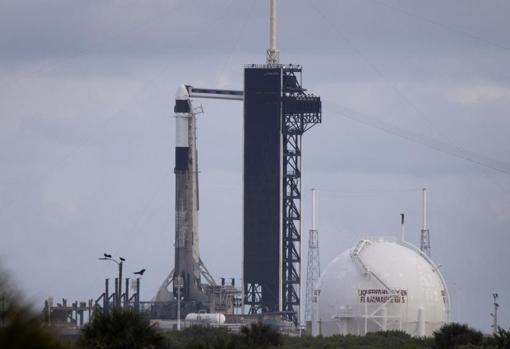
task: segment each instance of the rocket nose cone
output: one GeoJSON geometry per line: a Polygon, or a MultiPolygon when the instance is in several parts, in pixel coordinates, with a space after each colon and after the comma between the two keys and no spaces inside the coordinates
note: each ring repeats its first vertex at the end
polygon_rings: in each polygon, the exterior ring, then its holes
{"type": "Polygon", "coordinates": [[[176,93],[176,100],[185,100],[189,99],[189,94],[187,89],[185,85],[180,85],[176,93]]]}

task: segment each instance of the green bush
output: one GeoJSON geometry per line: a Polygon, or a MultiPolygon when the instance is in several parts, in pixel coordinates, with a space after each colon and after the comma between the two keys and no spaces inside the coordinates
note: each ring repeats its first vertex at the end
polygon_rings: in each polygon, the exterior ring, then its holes
{"type": "Polygon", "coordinates": [[[0,348],[5,349],[13,348],[36,349],[59,349],[64,347],[59,341],[47,328],[44,324],[42,316],[35,314],[29,306],[25,304],[17,295],[19,292],[12,287],[8,281],[4,273],[0,271],[0,348]]]}
{"type": "Polygon", "coordinates": [[[479,346],[483,345],[484,339],[483,334],[479,331],[473,329],[464,324],[452,323],[445,325],[438,331],[434,332],[434,349],[457,349],[461,346],[466,346],[470,345],[479,346]]]}
{"type": "Polygon", "coordinates": [[[110,349],[132,349],[155,348],[160,347],[163,343],[163,338],[160,333],[136,312],[131,310],[119,309],[114,309],[109,313],[95,312],[92,319],[82,330],[79,344],[85,348],[110,349]]]}
{"type": "Polygon", "coordinates": [[[301,337],[284,337],[283,349],[291,348],[295,349],[310,348],[347,349],[430,349],[432,344],[432,340],[428,338],[420,338],[412,337],[406,333],[401,331],[382,331],[380,332],[370,333],[365,336],[347,335],[339,335],[328,337],[324,337],[320,336],[316,337],[305,336],[301,337]]]}
{"type": "Polygon", "coordinates": [[[241,329],[241,334],[242,342],[247,346],[251,348],[267,348],[271,346],[280,346],[283,344],[283,340],[282,336],[278,330],[268,325],[257,322],[259,323],[254,323],[249,326],[250,327],[246,326],[241,329]]]}
{"type": "Polygon", "coordinates": [[[166,332],[163,347],[169,349],[238,349],[243,348],[240,342],[239,336],[228,332],[226,328],[219,328],[200,326],[191,326],[193,327],[186,328],[179,332],[175,331],[166,332]]]}
{"type": "Polygon", "coordinates": [[[495,346],[499,349],[510,349],[510,329],[509,331],[505,330],[502,328],[498,328],[498,330],[495,334],[493,339],[495,346]]]}

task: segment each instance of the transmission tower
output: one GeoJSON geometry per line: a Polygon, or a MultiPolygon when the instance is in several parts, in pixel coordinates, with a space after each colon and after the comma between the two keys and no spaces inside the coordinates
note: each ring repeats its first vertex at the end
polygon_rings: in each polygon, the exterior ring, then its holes
{"type": "Polygon", "coordinates": [[[315,291],[318,287],[318,283],[320,275],[319,241],[319,236],[318,231],[316,228],[316,206],[315,189],[312,189],[312,227],[309,233],[308,258],[307,269],[306,289],[305,312],[305,321],[312,321],[312,304],[314,303],[315,291]]]}
{"type": "Polygon", "coordinates": [[[423,227],[421,231],[420,238],[420,250],[424,253],[429,257],[431,257],[431,253],[430,236],[429,231],[427,225],[427,195],[426,188],[422,188],[423,198],[423,227]]]}

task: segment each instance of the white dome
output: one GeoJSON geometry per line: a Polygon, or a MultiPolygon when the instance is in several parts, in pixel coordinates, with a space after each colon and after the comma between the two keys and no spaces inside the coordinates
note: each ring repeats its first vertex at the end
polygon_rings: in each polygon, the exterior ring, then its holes
{"type": "Polygon", "coordinates": [[[448,321],[449,304],[448,293],[445,282],[435,264],[412,245],[383,241],[361,240],[356,247],[337,256],[327,267],[321,277],[319,286],[320,292],[317,317],[319,321],[314,321],[314,332],[325,335],[344,334],[364,334],[368,332],[384,330],[402,330],[412,335],[421,336],[429,336],[448,321]]]}

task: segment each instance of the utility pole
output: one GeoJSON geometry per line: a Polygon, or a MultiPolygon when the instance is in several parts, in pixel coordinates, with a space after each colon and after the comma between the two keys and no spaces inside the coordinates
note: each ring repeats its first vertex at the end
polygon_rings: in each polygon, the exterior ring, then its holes
{"type": "Polygon", "coordinates": [[[133,309],[137,312],[139,313],[141,311],[140,308],[140,278],[135,278],[137,279],[133,279],[131,283],[131,288],[133,291],[132,299],[133,298],[134,298],[133,309]]]}
{"type": "Polygon", "coordinates": [[[106,313],[110,312],[109,311],[109,280],[107,277],[105,280],[105,290],[103,302],[103,308],[106,313]]]}
{"type": "Polygon", "coordinates": [[[126,259],[122,257],[119,257],[119,261],[115,260],[112,256],[111,254],[104,253],[104,257],[98,258],[100,260],[112,261],[118,265],[118,277],[115,281],[115,291],[116,289],[115,306],[117,307],[121,307],[122,305],[122,275],[123,263],[126,259]]]}
{"type": "Polygon", "coordinates": [[[498,293],[492,293],[493,298],[494,312],[490,314],[493,319],[493,323],[491,326],[493,329],[493,333],[497,333],[499,327],[498,326],[498,320],[497,316],[499,305],[497,302],[498,297],[499,297],[498,293]]]}
{"type": "Polygon", "coordinates": [[[117,301],[117,305],[118,307],[122,307],[121,300],[122,302],[122,276],[123,262],[124,260],[121,256],[120,261],[121,262],[118,262],[119,273],[118,282],[118,288],[117,301]]]}
{"type": "Polygon", "coordinates": [[[125,287],[124,302],[124,306],[125,308],[129,308],[130,304],[129,299],[129,284],[130,278],[126,278],[125,281],[125,287]]]}

